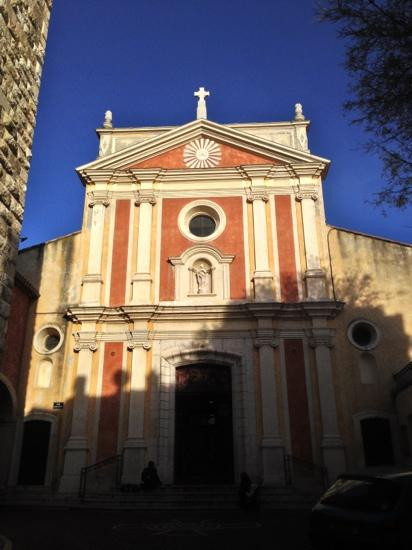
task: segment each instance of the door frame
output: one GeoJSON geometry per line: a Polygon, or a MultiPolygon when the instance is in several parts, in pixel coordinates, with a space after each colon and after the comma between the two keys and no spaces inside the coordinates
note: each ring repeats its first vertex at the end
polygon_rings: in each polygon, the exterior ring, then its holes
{"type": "Polygon", "coordinates": [[[252,438],[256,441],[252,423],[255,415],[244,414],[251,404],[250,400],[254,397],[254,389],[250,387],[252,378],[248,374],[248,369],[243,365],[242,356],[235,353],[210,349],[174,349],[162,354],[160,358],[159,407],[158,466],[159,472],[163,481],[171,485],[174,481],[175,433],[175,392],[176,368],[181,366],[201,364],[205,363],[230,367],[232,388],[233,471],[235,481],[239,476],[241,470],[249,470],[252,476],[256,476],[256,458],[254,453],[256,445],[252,448],[250,444],[252,438]]]}

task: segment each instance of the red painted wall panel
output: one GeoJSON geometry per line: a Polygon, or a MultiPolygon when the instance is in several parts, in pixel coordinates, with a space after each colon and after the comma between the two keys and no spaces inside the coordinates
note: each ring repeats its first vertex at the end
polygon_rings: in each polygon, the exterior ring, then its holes
{"type": "Polygon", "coordinates": [[[293,227],[291,209],[291,200],[289,195],[284,196],[275,196],[275,203],[279,262],[281,295],[281,300],[287,302],[295,302],[299,300],[298,292],[293,231],[293,227]]]}
{"type": "Polygon", "coordinates": [[[300,459],[312,462],[313,458],[312,455],[311,434],[306,380],[304,358],[303,342],[299,339],[285,339],[284,344],[286,371],[287,387],[291,436],[292,454],[300,459]]]}
{"type": "MultiPolygon", "coordinates": [[[[231,299],[241,299],[246,297],[245,278],[245,270],[242,203],[241,197],[212,197],[207,199],[217,203],[224,210],[226,217],[226,227],[224,231],[218,238],[207,243],[217,248],[223,253],[236,255],[230,267],[231,299]]],[[[178,215],[182,208],[188,203],[194,200],[193,198],[185,199],[163,199],[162,222],[161,258],[160,285],[160,300],[174,300],[174,279],[173,268],[167,259],[171,256],[179,256],[187,249],[196,244],[183,236],[178,227],[178,215]]]]}
{"type": "MultiPolygon", "coordinates": [[[[228,146],[224,144],[220,144],[221,154],[221,158],[217,166],[220,167],[230,167],[251,164],[279,164],[275,160],[251,153],[238,148],[228,146]]],[[[154,168],[177,169],[183,169],[187,168],[184,162],[183,156],[185,144],[172,150],[140,162],[134,163],[126,168],[154,168]]]]}
{"type": "Polygon", "coordinates": [[[117,437],[119,426],[120,403],[121,391],[122,364],[123,346],[121,342],[108,342],[105,344],[104,357],[104,362],[99,424],[98,437],[97,460],[102,460],[116,454],[117,450],[117,437]]]}
{"type": "Polygon", "coordinates": [[[127,265],[129,227],[130,209],[130,200],[117,200],[116,205],[113,249],[110,294],[110,306],[117,306],[125,304],[126,277],[127,265]]]}
{"type": "Polygon", "coordinates": [[[1,371],[8,379],[12,384],[17,393],[24,342],[27,328],[29,310],[31,299],[24,291],[16,285],[13,289],[10,307],[10,316],[8,320],[8,326],[5,347],[5,353],[2,366],[1,371]]]}

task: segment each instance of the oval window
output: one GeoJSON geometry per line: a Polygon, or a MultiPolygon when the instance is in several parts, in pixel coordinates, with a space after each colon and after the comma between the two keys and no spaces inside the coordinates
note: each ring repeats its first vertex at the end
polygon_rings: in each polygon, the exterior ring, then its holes
{"type": "Polygon", "coordinates": [[[365,350],[369,350],[375,348],[378,342],[379,336],[377,328],[371,323],[365,320],[359,320],[351,323],[348,328],[348,337],[350,341],[353,345],[359,349],[365,350]]]}
{"type": "Polygon", "coordinates": [[[39,330],[36,335],[34,341],[34,346],[37,351],[42,354],[48,354],[53,353],[58,350],[61,346],[63,341],[63,334],[61,330],[56,326],[48,325],[39,330]]]}
{"type": "Polygon", "coordinates": [[[194,235],[198,237],[206,237],[210,235],[214,232],[216,228],[216,224],[213,218],[204,214],[200,214],[195,216],[190,220],[189,227],[190,232],[194,235]]]}

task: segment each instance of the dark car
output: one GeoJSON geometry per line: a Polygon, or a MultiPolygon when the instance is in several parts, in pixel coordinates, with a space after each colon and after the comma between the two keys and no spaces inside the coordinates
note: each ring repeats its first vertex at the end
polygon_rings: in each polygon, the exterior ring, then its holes
{"type": "Polygon", "coordinates": [[[397,548],[404,550],[412,550],[412,471],[402,473],[374,476],[345,474],[340,476],[337,480],[323,495],[313,509],[311,514],[309,532],[309,538],[314,549],[378,548],[382,549],[397,548]]]}

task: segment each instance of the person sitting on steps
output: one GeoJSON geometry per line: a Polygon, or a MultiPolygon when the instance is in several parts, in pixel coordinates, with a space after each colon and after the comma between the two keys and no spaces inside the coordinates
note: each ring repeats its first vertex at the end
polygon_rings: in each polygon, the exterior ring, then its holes
{"type": "Polygon", "coordinates": [[[251,480],[246,472],[242,472],[240,476],[241,480],[238,493],[239,497],[239,504],[242,509],[246,511],[251,510],[258,510],[259,506],[259,496],[260,486],[256,484],[252,484],[251,480]]]}
{"type": "Polygon", "coordinates": [[[147,466],[143,470],[141,477],[141,482],[142,480],[141,486],[144,491],[148,491],[153,490],[161,486],[161,482],[158,475],[157,470],[153,461],[149,461],[147,466]]]}

